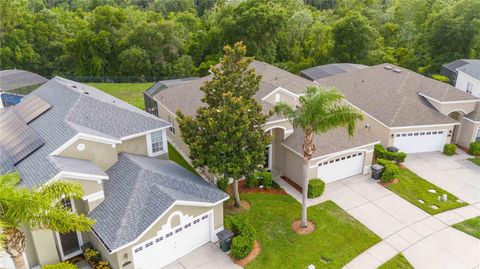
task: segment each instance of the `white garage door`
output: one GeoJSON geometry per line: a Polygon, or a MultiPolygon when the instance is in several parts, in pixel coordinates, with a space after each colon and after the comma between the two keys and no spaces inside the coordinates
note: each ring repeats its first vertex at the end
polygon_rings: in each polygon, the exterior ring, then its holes
{"type": "Polygon", "coordinates": [[[394,146],[398,148],[401,151],[408,153],[425,152],[442,151],[445,141],[445,131],[419,131],[415,132],[396,133],[394,139],[394,146]]]}
{"type": "Polygon", "coordinates": [[[190,220],[182,224],[167,231],[162,231],[155,237],[143,242],[143,243],[132,248],[134,265],[135,269],[158,269],[165,266],[210,241],[210,221],[211,215],[207,214],[190,220]]]}
{"type": "Polygon", "coordinates": [[[318,178],[322,179],[326,183],[327,183],[342,179],[356,175],[361,174],[363,170],[364,153],[356,153],[339,157],[323,162],[318,165],[318,178]]]}

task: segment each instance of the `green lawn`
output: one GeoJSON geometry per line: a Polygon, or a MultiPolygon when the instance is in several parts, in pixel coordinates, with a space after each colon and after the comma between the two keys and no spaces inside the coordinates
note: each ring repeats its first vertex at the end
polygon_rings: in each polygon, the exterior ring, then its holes
{"type": "Polygon", "coordinates": [[[143,92],[148,88],[154,84],[152,83],[85,83],[88,85],[92,86],[101,90],[116,97],[133,105],[143,110],[144,110],[144,105],[143,92]]]}
{"type": "MultiPolygon", "coordinates": [[[[249,269],[258,268],[264,269],[273,268],[307,268],[308,264],[313,264],[318,268],[341,268],[351,260],[367,249],[380,241],[381,239],[332,202],[328,201],[316,206],[308,208],[309,219],[317,224],[317,228],[313,233],[306,235],[299,235],[294,232],[291,227],[293,221],[300,218],[301,205],[288,195],[281,195],[261,193],[243,193],[242,198],[249,202],[251,206],[250,210],[239,213],[246,215],[256,230],[258,240],[261,246],[261,251],[258,257],[245,267],[249,269]],[[322,261],[323,256],[328,262],[322,261]]],[[[226,212],[227,222],[232,213],[226,212]]]]}
{"type": "Polygon", "coordinates": [[[476,158],[472,158],[468,159],[468,160],[477,165],[480,166],[480,157],[474,157],[476,158]]]}
{"type": "Polygon", "coordinates": [[[175,162],[193,173],[197,175],[198,175],[197,171],[187,162],[173,146],[169,143],[168,142],[168,147],[169,159],[175,162]]]}
{"type": "Polygon", "coordinates": [[[405,168],[400,168],[399,181],[398,183],[390,186],[388,188],[414,205],[431,214],[435,214],[467,205],[465,202],[459,203],[455,200],[459,199],[452,194],[442,189],[422,178],[416,175],[416,174],[405,168]],[[443,194],[447,194],[449,200],[445,201],[438,201],[437,197],[443,194]],[[436,193],[431,193],[427,191],[431,189],[436,190],[436,193]],[[431,205],[437,206],[440,209],[433,209],[431,205]],[[423,200],[425,204],[419,203],[419,199],[423,200]]]}
{"type": "Polygon", "coordinates": [[[414,268],[406,259],[402,254],[398,254],[391,259],[378,268],[379,269],[414,269],[414,268]]]}
{"type": "Polygon", "coordinates": [[[469,219],[462,222],[456,224],[451,227],[453,227],[457,229],[473,236],[480,239],[480,217],[474,217],[476,218],[469,219]]]}

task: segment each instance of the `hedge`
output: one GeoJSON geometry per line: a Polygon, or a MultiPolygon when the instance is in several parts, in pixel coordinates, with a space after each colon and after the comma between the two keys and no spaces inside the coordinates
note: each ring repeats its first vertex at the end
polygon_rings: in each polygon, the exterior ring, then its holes
{"type": "Polygon", "coordinates": [[[443,153],[448,156],[451,156],[455,154],[456,150],[456,145],[454,144],[445,144],[444,147],[443,153]]]}
{"type": "Polygon", "coordinates": [[[480,156],[480,142],[476,141],[478,142],[473,142],[470,144],[469,151],[472,155],[479,156],[480,156]]]}
{"type": "Polygon", "coordinates": [[[380,159],[390,160],[391,161],[395,161],[397,164],[402,163],[404,162],[407,156],[407,154],[403,152],[391,152],[385,149],[382,145],[378,144],[374,146],[375,152],[376,157],[380,159]]]}
{"type": "Polygon", "coordinates": [[[321,179],[315,178],[316,179],[311,179],[308,184],[308,190],[307,194],[308,198],[315,198],[321,196],[324,191],[325,185],[325,184],[321,179]]]}
{"type": "Polygon", "coordinates": [[[273,183],[273,175],[269,172],[265,170],[261,170],[255,172],[251,175],[247,177],[246,182],[248,188],[253,188],[258,187],[262,184],[265,189],[269,189],[272,187],[273,183]]]}
{"type": "Polygon", "coordinates": [[[236,236],[232,242],[232,256],[237,259],[241,259],[246,257],[252,251],[256,237],[256,232],[252,225],[251,225],[246,217],[239,215],[229,218],[229,226],[232,231],[236,236]]]}
{"type": "Polygon", "coordinates": [[[78,269],[78,266],[69,262],[61,262],[61,263],[46,265],[43,266],[42,269],[78,269]]]}
{"type": "Polygon", "coordinates": [[[399,171],[399,169],[397,165],[393,162],[389,160],[381,159],[377,159],[377,162],[383,166],[384,166],[384,169],[381,176],[381,181],[385,183],[390,181],[398,177],[399,171]]]}
{"type": "Polygon", "coordinates": [[[252,250],[254,245],[250,239],[244,236],[236,236],[233,240],[232,242],[231,251],[232,256],[236,259],[242,259],[246,257],[250,254],[252,250]]]}

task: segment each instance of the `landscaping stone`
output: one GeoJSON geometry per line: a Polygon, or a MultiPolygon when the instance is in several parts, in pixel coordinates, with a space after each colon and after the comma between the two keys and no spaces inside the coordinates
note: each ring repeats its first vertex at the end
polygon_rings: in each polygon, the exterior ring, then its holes
{"type": "Polygon", "coordinates": [[[426,204],[425,203],[423,200],[419,199],[418,198],[418,202],[422,204],[426,204]]]}
{"type": "Polygon", "coordinates": [[[436,193],[436,190],[434,189],[429,189],[428,192],[432,193],[436,193]]]}
{"type": "Polygon", "coordinates": [[[429,206],[433,209],[437,210],[440,208],[434,205],[429,206]]]}

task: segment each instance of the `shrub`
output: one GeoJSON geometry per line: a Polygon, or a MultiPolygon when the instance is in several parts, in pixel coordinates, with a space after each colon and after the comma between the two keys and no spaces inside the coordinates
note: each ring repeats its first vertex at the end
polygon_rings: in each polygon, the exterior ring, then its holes
{"type": "Polygon", "coordinates": [[[454,144],[445,144],[444,147],[443,153],[448,156],[451,156],[455,154],[456,150],[456,145],[454,144]]]}
{"type": "Polygon", "coordinates": [[[255,239],[255,230],[246,217],[239,215],[238,215],[231,218],[230,219],[230,227],[233,233],[238,236],[244,236],[253,239],[252,241],[256,240],[255,239]]]}
{"type": "Polygon", "coordinates": [[[84,256],[87,261],[94,265],[98,264],[102,259],[100,252],[98,250],[91,248],[86,248],[84,252],[84,256]]]}
{"type": "Polygon", "coordinates": [[[254,188],[259,186],[259,178],[257,177],[257,173],[253,173],[252,175],[247,176],[246,180],[246,184],[249,189],[254,188]]]}
{"type": "Polygon", "coordinates": [[[78,267],[76,265],[69,262],[62,262],[60,263],[48,265],[45,265],[41,268],[44,269],[78,269],[78,267]]]}
{"type": "Polygon", "coordinates": [[[433,79],[443,82],[447,83],[449,82],[449,78],[446,76],[438,74],[433,74],[432,77],[433,79]]]}
{"type": "Polygon", "coordinates": [[[227,191],[229,183],[229,180],[227,178],[223,178],[223,177],[217,180],[217,187],[221,190],[225,192],[227,191]]]}
{"type": "Polygon", "coordinates": [[[242,259],[248,256],[252,250],[253,248],[253,243],[251,240],[244,236],[236,236],[233,240],[232,242],[231,251],[232,256],[236,259],[242,259]]]}
{"type": "Polygon", "coordinates": [[[106,261],[101,261],[93,267],[95,268],[93,269],[111,269],[111,267],[110,267],[108,262],[106,261]]]}
{"type": "Polygon", "coordinates": [[[311,179],[308,184],[308,192],[307,194],[308,198],[315,198],[321,196],[323,192],[325,187],[325,183],[320,179],[316,178],[317,179],[311,179]]]}
{"type": "Polygon", "coordinates": [[[382,159],[393,161],[394,161],[398,164],[404,162],[407,156],[407,154],[403,152],[391,152],[385,149],[382,145],[378,144],[374,147],[375,150],[375,154],[377,158],[382,159]]]}
{"type": "Polygon", "coordinates": [[[385,182],[389,182],[394,179],[398,177],[399,171],[399,169],[397,165],[393,162],[389,160],[381,159],[377,159],[377,162],[383,166],[384,166],[384,169],[381,176],[381,181],[387,183],[385,182]]]}
{"type": "Polygon", "coordinates": [[[473,142],[470,144],[469,151],[472,155],[479,156],[480,156],[480,142],[476,141],[478,142],[473,142]]]}
{"type": "Polygon", "coordinates": [[[271,173],[265,170],[261,170],[255,172],[251,175],[246,178],[246,184],[248,188],[253,188],[257,187],[261,185],[266,189],[270,189],[273,185],[273,177],[271,173]]]}
{"type": "Polygon", "coordinates": [[[265,189],[270,189],[273,185],[273,176],[271,172],[264,170],[259,173],[261,180],[261,186],[262,184],[265,189]]]}

